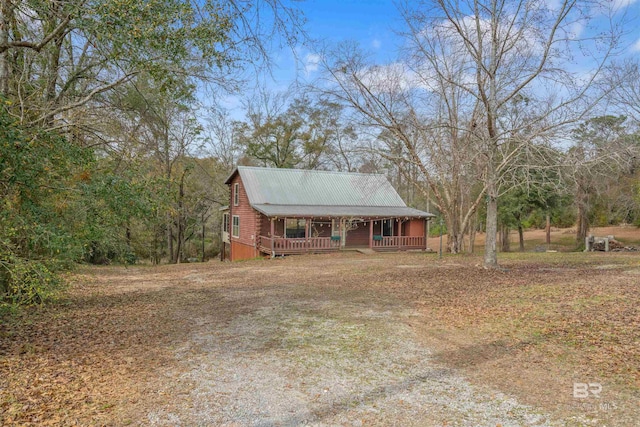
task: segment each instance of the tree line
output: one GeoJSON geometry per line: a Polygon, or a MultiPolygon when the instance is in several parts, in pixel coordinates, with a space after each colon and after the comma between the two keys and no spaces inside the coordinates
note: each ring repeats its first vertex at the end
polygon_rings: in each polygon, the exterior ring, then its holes
{"type": "Polygon", "coordinates": [[[222,181],[233,165],[214,155],[206,131],[198,117],[203,97],[214,98],[237,92],[246,76],[243,71],[269,66],[268,43],[277,42],[294,47],[299,40],[301,17],[286,3],[279,0],[238,1],[148,0],[0,0],[0,304],[36,304],[47,298],[61,281],[59,273],[77,263],[134,262],[142,257],[157,262],[179,262],[192,257],[202,259],[213,254],[217,245],[213,236],[217,208],[227,200],[222,181]]]}
{"type": "Polygon", "coordinates": [[[59,272],[78,262],[96,263],[149,261],[174,263],[212,258],[219,251],[220,207],[229,201],[224,180],[236,165],[337,170],[386,174],[408,204],[442,216],[450,253],[472,250],[476,231],[486,231],[485,266],[496,267],[499,242],[508,251],[509,230],[519,230],[521,248],[524,228],[576,225],[577,248],[593,225],[640,222],[638,155],[640,143],[640,72],[637,58],[621,58],[627,16],[611,2],[473,0],[464,4],[442,0],[400,3],[402,48],[393,62],[378,64],[355,42],[325,45],[306,39],[301,15],[285,1],[263,0],[258,2],[166,0],[73,0],[52,2],[0,0],[0,294],[4,304],[29,304],[43,301],[60,281],[59,272]],[[294,49],[303,42],[319,53],[320,77],[280,93],[263,86],[247,91],[246,75],[270,68],[269,45],[275,38],[294,49]],[[244,116],[224,110],[217,101],[225,95],[244,94],[244,116]],[[576,30],[596,24],[598,37],[576,30]],[[574,66],[579,55],[582,67],[574,66]]]}

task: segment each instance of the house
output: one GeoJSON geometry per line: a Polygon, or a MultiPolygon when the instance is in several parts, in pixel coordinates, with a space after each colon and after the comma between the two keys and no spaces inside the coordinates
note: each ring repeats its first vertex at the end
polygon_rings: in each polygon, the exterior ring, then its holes
{"type": "Polygon", "coordinates": [[[238,166],[225,182],[230,188],[230,205],[224,210],[223,231],[223,241],[230,245],[230,257],[232,261],[253,258],[264,255],[273,256],[292,254],[330,252],[353,248],[369,248],[375,251],[426,250],[426,223],[433,215],[407,206],[384,175],[325,171],[248,167],[238,166]]]}

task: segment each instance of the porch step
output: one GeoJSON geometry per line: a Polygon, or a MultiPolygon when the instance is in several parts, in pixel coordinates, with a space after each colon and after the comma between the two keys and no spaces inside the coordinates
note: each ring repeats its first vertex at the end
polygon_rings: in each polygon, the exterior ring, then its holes
{"type": "Polygon", "coordinates": [[[369,248],[357,248],[356,251],[360,253],[369,255],[374,254],[377,252],[369,248]]]}

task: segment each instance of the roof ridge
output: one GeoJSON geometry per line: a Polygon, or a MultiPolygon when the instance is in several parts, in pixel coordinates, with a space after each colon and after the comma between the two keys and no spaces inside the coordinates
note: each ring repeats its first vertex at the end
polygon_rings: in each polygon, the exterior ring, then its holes
{"type": "MultiPolygon", "coordinates": [[[[323,204],[312,204],[290,203],[285,204],[281,203],[270,203],[267,202],[263,203],[256,203],[252,205],[265,205],[277,207],[278,206],[296,206],[319,207],[323,207],[327,206],[351,208],[355,206],[364,206],[362,205],[345,205],[329,204],[331,205],[323,204]]],[[[407,206],[405,203],[404,205],[398,205],[394,206],[386,205],[366,205],[366,207],[375,208],[405,208],[418,209],[407,206]]]]}
{"type": "Polygon", "coordinates": [[[309,169],[287,168],[270,167],[248,166],[237,166],[238,170],[244,169],[263,170],[279,171],[302,172],[320,173],[333,174],[356,175],[371,176],[380,176],[387,178],[383,173],[369,173],[361,172],[339,171],[327,170],[309,169]]]}

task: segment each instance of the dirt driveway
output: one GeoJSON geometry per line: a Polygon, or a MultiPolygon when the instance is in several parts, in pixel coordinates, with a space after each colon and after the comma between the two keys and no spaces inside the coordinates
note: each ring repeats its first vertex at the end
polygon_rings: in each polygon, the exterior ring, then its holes
{"type": "MultiPolygon", "coordinates": [[[[429,350],[417,342],[411,323],[419,316],[416,311],[402,303],[362,292],[335,291],[333,274],[319,277],[321,283],[306,289],[295,283],[295,274],[290,274],[291,283],[280,283],[258,288],[250,284],[224,287],[209,314],[200,314],[191,319],[195,325],[188,340],[175,351],[177,366],[164,372],[166,385],[160,392],[181,398],[147,414],[149,422],[154,425],[233,425],[250,426],[345,425],[510,425],[517,426],[546,424],[545,417],[505,396],[476,389],[454,372],[433,362],[429,350]],[[218,311],[237,308],[236,313],[220,321],[218,311]]],[[[283,263],[268,273],[282,275],[294,266],[283,263]]],[[[251,274],[245,280],[251,282],[256,277],[251,274]]],[[[195,274],[191,280],[206,279],[195,274]]]]}
{"type": "Polygon", "coordinates": [[[78,276],[70,298],[59,305],[26,315],[29,325],[4,329],[1,342],[0,419],[4,424],[51,425],[148,425],[295,426],[299,425],[454,426],[599,425],[597,420],[576,415],[560,416],[502,393],[495,384],[468,380],[464,370],[448,363],[424,340],[426,315],[408,289],[427,286],[434,277],[460,278],[459,270],[481,274],[473,259],[438,263],[424,254],[337,255],[301,256],[282,260],[195,264],[177,266],[91,269],[78,276]]]}

